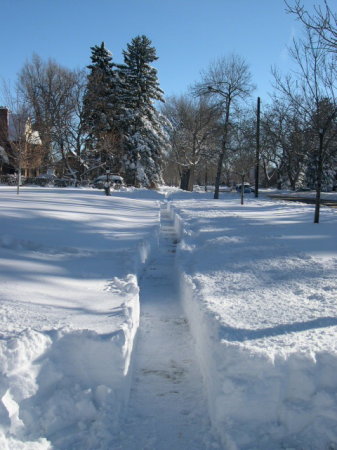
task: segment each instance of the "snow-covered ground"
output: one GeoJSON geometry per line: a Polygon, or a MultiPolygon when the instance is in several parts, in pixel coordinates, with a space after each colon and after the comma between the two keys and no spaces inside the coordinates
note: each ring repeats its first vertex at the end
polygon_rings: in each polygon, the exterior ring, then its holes
{"type": "Polygon", "coordinates": [[[313,206],[248,197],[242,207],[239,203],[238,195],[225,193],[219,202],[207,198],[173,199],[171,208],[182,236],[178,257],[181,268],[182,297],[196,342],[199,359],[208,391],[209,406],[212,422],[221,436],[224,448],[235,449],[260,449],[283,448],[316,449],[337,448],[337,283],[336,279],[337,259],[337,211],[323,207],[321,211],[321,224],[313,224],[313,206]]]}
{"type": "Polygon", "coordinates": [[[23,188],[19,197],[14,188],[0,186],[0,317],[0,449],[19,449],[102,450],[175,449],[180,450],[216,448],[231,449],[337,449],[337,280],[337,210],[322,207],[320,224],[313,224],[313,206],[247,196],[242,207],[237,193],[223,193],[218,201],[212,200],[212,193],[186,193],[167,188],[160,191],[132,190],[105,197],[101,191],[82,189],[23,188]]]}
{"type": "Polygon", "coordinates": [[[159,215],[159,194],[142,192],[141,198],[124,193],[107,198],[101,191],[74,189],[23,188],[19,196],[10,188],[0,187],[0,217],[0,306],[1,322],[0,349],[1,391],[0,418],[2,433],[0,440],[0,449],[49,448],[52,443],[55,448],[70,449],[75,448],[84,449],[109,448],[108,443],[116,429],[120,415],[127,401],[129,389],[129,362],[139,321],[139,296],[138,277],[149,254],[158,243],[159,215]]]}

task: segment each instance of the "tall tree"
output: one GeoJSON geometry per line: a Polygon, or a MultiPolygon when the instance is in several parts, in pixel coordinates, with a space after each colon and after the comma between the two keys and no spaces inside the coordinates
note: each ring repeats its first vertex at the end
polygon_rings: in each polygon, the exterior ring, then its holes
{"type": "Polygon", "coordinates": [[[0,122],[0,142],[4,145],[3,149],[8,162],[14,169],[16,174],[17,188],[17,195],[20,191],[22,171],[38,167],[41,163],[44,153],[40,138],[38,132],[34,130],[25,99],[17,88],[14,92],[9,86],[3,85],[3,96],[6,102],[7,108],[1,108],[2,118],[0,122]]]}
{"type": "Polygon", "coordinates": [[[84,127],[88,134],[88,145],[91,150],[91,156],[95,160],[95,164],[104,164],[109,168],[113,165],[119,167],[119,158],[117,158],[121,138],[119,128],[118,117],[120,106],[120,95],[121,83],[118,71],[118,67],[112,61],[112,54],[105,47],[104,41],[100,46],[91,47],[92,54],[91,59],[92,63],[88,67],[90,71],[88,75],[88,81],[84,98],[83,119],[84,127]]]}
{"type": "MultiPolygon", "coordinates": [[[[319,107],[320,121],[323,122],[334,116],[329,124],[324,136],[323,147],[323,155],[321,181],[321,187],[323,191],[332,190],[336,184],[337,166],[337,122],[336,105],[330,103],[327,99],[323,99],[319,107]]],[[[319,147],[316,145],[312,145],[315,141],[315,123],[318,118],[314,117],[314,122],[310,128],[312,141],[310,150],[306,173],[306,184],[313,189],[317,189],[318,167],[317,162],[319,158],[319,147]]]]}
{"type": "Polygon", "coordinates": [[[255,150],[256,128],[256,122],[255,111],[249,109],[245,110],[238,110],[236,113],[236,120],[232,122],[228,145],[228,154],[231,164],[231,171],[235,179],[240,179],[241,183],[243,178],[248,181],[251,172],[255,166],[255,150]]]}
{"type": "Polygon", "coordinates": [[[316,175],[316,199],[314,219],[314,223],[319,223],[320,209],[320,203],[324,165],[330,154],[331,139],[329,137],[337,115],[336,96],[336,87],[337,71],[334,54],[326,50],[320,34],[307,27],[304,39],[294,42],[291,54],[296,64],[298,69],[294,74],[290,74],[284,78],[279,75],[276,70],[273,71],[277,88],[293,106],[313,130],[313,136],[312,140],[315,154],[316,167],[315,171],[316,175]],[[329,105],[332,107],[327,109],[324,105],[329,105]]]}
{"type": "Polygon", "coordinates": [[[185,190],[192,190],[195,179],[195,174],[199,167],[212,157],[212,152],[216,141],[219,141],[220,135],[220,121],[221,111],[217,108],[209,104],[205,98],[197,98],[185,96],[169,98],[163,108],[164,115],[170,120],[172,126],[170,134],[172,149],[172,158],[179,169],[181,177],[180,187],[185,190]]]}
{"type": "Polygon", "coordinates": [[[247,64],[241,56],[233,55],[228,58],[224,57],[211,64],[207,71],[203,73],[202,81],[195,86],[194,92],[198,95],[210,98],[217,106],[222,108],[224,116],[223,135],[221,149],[219,152],[216,177],[214,198],[219,199],[219,189],[224,161],[228,148],[230,129],[230,121],[233,108],[237,104],[239,100],[244,100],[251,94],[253,87],[251,80],[251,75],[247,64]]]}
{"type": "Polygon", "coordinates": [[[291,103],[274,99],[273,103],[268,107],[262,117],[262,135],[264,139],[264,145],[262,155],[263,160],[268,159],[272,164],[277,174],[278,189],[289,185],[294,190],[303,185],[307,161],[311,143],[311,134],[307,124],[294,108],[291,103]]]}
{"type": "Polygon", "coordinates": [[[25,103],[28,108],[28,112],[34,123],[35,127],[39,133],[43,145],[46,150],[46,158],[44,162],[45,169],[54,168],[61,160],[65,165],[70,151],[69,144],[69,135],[70,131],[69,124],[73,122],[78,105],[79,98],[75,93],[78,88],[80,80],[77,73],[61,66],[52,60],[44,61],[37,55],[33,55],[32,60],[26,63],[20,72],[18,85],[21,92],[25,99],[25,103]]]}
{"type": "Polygon", "coordinates": [[[162,173],[163,155],[169,147],[169,141],[166,129],[165,119],[154,106],[155,101],[163,101],[163,91],[160,89],[156,69],[150,64],[157,60],[156,51],[151,42],[145,35],[134,37],[124,52],[124,64],[121,68],[121,75],[124,85],[124,90],[122,96],[122,102],[125,107],[123,132],[124,146],[124,166],[128,183],[150,187],[156,186],[162,182],[162,173]]]}

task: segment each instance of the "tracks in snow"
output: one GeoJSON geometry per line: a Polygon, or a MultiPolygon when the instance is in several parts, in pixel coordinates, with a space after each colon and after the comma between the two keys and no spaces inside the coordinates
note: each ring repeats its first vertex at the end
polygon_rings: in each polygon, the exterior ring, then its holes
{"type": "Polygon", "coordinates": [[[175,267],[175,255],[176,245],[174,229],[164,204],[161,210],[161,227],[159,251],[149,263],[141,280],[141,314],[138,340],[133,363],[133,377],[129,402],[125,422],[121,429],[120,441],[116,448],[126,450],[178,450],[219,448],[211,433],[206,400],[202,379],[196,359],[188,324],[181,306],[175,267]]]}

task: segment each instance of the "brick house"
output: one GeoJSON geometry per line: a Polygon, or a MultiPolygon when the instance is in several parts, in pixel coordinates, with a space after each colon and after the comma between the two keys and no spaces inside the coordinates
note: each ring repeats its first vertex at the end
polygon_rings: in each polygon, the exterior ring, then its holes
{"type": "Polygon", "coordinates": [[[21,174],[26,177],[35,177],[39,175],[43,159],[43,149],[39,133],[33,129],[30,119],[21,115],[13,114],[5,107],[0,107],[0,174],[12,174],[16,172],[20,166],[21,174]]]}

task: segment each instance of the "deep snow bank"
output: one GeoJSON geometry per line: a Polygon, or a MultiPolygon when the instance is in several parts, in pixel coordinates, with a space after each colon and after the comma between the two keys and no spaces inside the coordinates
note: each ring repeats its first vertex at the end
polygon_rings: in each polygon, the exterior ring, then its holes
{"type": "Polygon", "coordinates": [[[0,229],[0,280],[3,287],[0,296],[0,312],[3,318],[0,333],[0,448],[13,450],[22,449],[107,449],[112,441],[129,394],[131,356],[139,321],[139,298],[138,277],[150,253],[158,244],[157,240],[159,224],[159,195],[145,191],[118,194],[107,198],[100,192],[89,190],[26,189],[16,198],[14,190],[3,188],[0,202],[2,214],[0,229]]]}
{"type": "Polygon", "coordinates": [[[175,216],[176,229],[182,235],[176,261],[181,265],[181,288],[183,301],[195,340],[200,363],[207,386],[210,413],[213,424],[222,438],[225,449],[275,449],[279,448],[318,449],[337,448],[337,370],[337,308],[336,301],[337,287],[335,274],[337,266],[337,219],[335,211],[322,210],[322,220],[319,226],[312,224],[312,207],[250,200],[241,208],[235,195],[228,195],[218,202],[203,198],[175,201],[170,204],[171,214],[175,216]]]}
{"type": "MultiPolygon", "coordinates": [[[[119,310],[121,325],[116,330],[104,334],[86,329],[57,329],[46,331],[35,331],[30,328],[0,341],[0,384],[2,400],[1,413],[2,438],[10,449],[23,448],[30,448],[33,440],[36,447],[49,448],[49,442],[42,438],[47,438],[58,449],[79,448],[83,449],[106,448],[117,429],[120,417],[129,396],[129,366],[135,335],[139,322],[139,292],[136,276],[129,276],[120,292],[124,299],[119,310]],[[5,439],[6,434],[20,439],[11,444],[11,438],[5,439]]],[[[114,281],[115,288],[123,283],[114,281]]]]}

